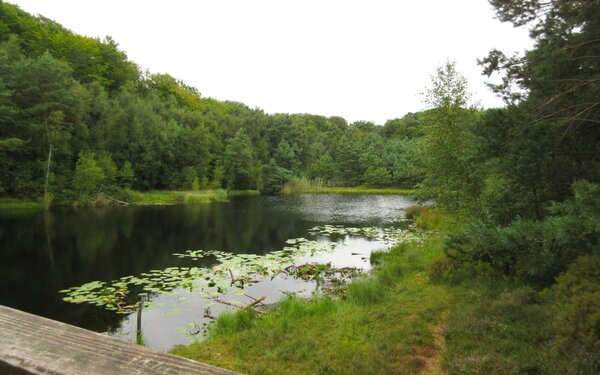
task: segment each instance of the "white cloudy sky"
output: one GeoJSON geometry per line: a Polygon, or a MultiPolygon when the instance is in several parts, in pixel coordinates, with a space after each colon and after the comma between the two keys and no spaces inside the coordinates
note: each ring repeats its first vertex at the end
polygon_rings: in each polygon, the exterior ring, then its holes
{"type": "Polygon", "coordinates": [[[459,68],[468,78],[474,96],[484,108],[503,104],[485,86],[476,61],[494,47],[507,52],[520,52],[531,45],[526,31],[497,21],[487,0],[214,0],[115,0],[93,1],[71,0],[8,0],[30,13],[43,15],[78,33],[95,37],[112,36],[133,61],[152,72],[168,73],[199,89],[203,96],[238,101],[270,112],[308,113],[344,116],[348,121],[367,120],[377,123],[423,109],[421,96],[435,67],[449,59],[455,60],[459,68]]]}

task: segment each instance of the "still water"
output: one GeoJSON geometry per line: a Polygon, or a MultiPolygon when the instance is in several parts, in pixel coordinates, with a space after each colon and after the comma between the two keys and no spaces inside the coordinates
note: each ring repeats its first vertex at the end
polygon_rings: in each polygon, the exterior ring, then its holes
{"type": "MultiPolygon", "coordinates": [[[[403,216],[403,210],[413,202],[401,196],[357,195],[320,195],[302,194],[289,197],[233,197],[230,202],[201,205],[126,207],[111,207],[95,209],[58,209],[47,212],[33,211],[0,211],[0,304],[118,337],[134,342],[138,314],[123,315],[91,305],[66,303],[58,291],[95,280],[110,281],[128,275],[137,275],[151,270],[172,267],[211,266],[210,261],[200,262],[172,255],[188,250],[216,249],[234,253],[265,254],[284,247],[288,239],[308,236],[309,228],[327,224],[359,227],[366,226],[388,226],[403,216]]],[[[154,295],[155,307],[143,312],[141,321],[145,345],[166,351],[174,345],[188,343],[203,321],[206,302],[192,294],[154,295]]],[[[381,248],[382,244],[363,238],[346,236],[342,238],[320,238],[321,241],[337,241],[344,245],[331,254],[309,257],[300,261],[330,261],[335,266],[354,266],[368,269],[368,255],[373,249],[381,248]]],[[[249,295],[266,296],[268,302],[275,302],[288,292],[309,295],[315,285],[290,278],[278,277],[271,281],[258,283],[245,290],[249,295]]],[[[212,314],[218,314],[225,306],[211,306],[212,314]]]]}

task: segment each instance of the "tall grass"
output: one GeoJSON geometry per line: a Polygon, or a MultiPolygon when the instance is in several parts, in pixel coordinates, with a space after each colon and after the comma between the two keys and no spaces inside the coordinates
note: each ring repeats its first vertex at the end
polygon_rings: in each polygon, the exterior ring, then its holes
{"type": "Polygon", "coordinates": [[[374,304],[382,302],[386,299],[386,295],[388,291],[387,286],[382,283],[378,278],[368,277],[369,278],[359,279],[349,284],[346,296],[347,301],[351,304],[362,306],[374,304]]]}
{"type": "Polygon", "coordinates": [[[409,195],[414,191],[410,189],[396,188],[392,187],[376,188],[369,186],[359,186],[351,187],[337,186],[333,183],[319,178],[311,179],[304,177],[295,177],[291,180],[283,185],[281,192],[284,195],[288,195],[298,193],[310,193],[333,194],[371,194],[394,195],[409,195]]]}
{"type": "Polygon", "coordinates": [[[226,335],[248,329],[256,324],[256,320],[255,318],[257,313],[253,310],[247,310],[243,309],[235,312],[226,312],[220,315],[216,321],[216,323],[212,328],[210,332],[210,336],[215,336],[226,335]]]}
{"type": "Polygon", "coordinates": [[[325,185],[326,187],[326,183],[322,178],[311,179],[304,177],[293,177],[290,181],[286,182],[282,188],[281,193],[287,195],[300,192],[316,192],[322,190],[325,185]]]}
{"type": "Polygon", "coordinates": [[[209,189],[211,190],[188,191],[162,191],[140,192],[131,192],[131,204],[138,205],[163,205],[186,204],[198,204],[227,201],[228,195],[226,191],[222,189],[209,189]]]}
{"type": "Polygon", "coordinates": [[[427,230],[432,229],[436,230],[447,229],[452,222],[451,218],[447,215],[444,215],[439,209],[435,209],[429,206],[414,205],[409,207],[405,211],[405,215],[406,219],[412,220],[418,228],[427,230]]]}

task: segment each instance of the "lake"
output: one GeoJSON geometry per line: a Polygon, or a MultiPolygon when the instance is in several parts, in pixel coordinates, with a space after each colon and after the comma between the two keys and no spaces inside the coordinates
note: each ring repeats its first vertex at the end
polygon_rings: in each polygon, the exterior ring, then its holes
{"type": "MultiPolygon", "coordinates": [[[[414,203],[405,197],[385,195],[336,195],[301,194],[287,197],[273,196],[232,197],[229,202],[203,205],[152,206],[61,209],[46,211],[0,211],[0,303],[11,307],[131,341],[135,341],[139,313],[119,314],[91,304],[76,304],[64,302],[61,290],[97,280],[108,282],[129,275],[136,275],[172,267],[213,267],[217,263],[211,256],[199,259],[173,256],[190,250],[211,249],[240,254],[265,254],[284,248],[287,240],[302,237],[322,242],[334,242],[339,245],[332,251],[301,256],[294,262],[298,264],[309,262],[329,262],[338,267],[351,266],[369,270],[368,257],[371,251],[385,247],[381,241],[350,235],[315,235],[310,232],[315,226],[332,225],[350,227],[389,226],[402,217],[404,209],[414,203]]],[[[145,345],[165,351],[177,344],[184,344],[197,337],[208,306],[215,316],[228,306],[213,301],[209,302],[197,293],[179,289],[171,293],[150,293],[147,299],[153,301],[153,306],[142,312],[140,319],[145,345]]],[[[316,282],[279,276],[263,280],[244,289],[244,295],[234,289],[227,296],[245,304],[260,296],[266,296],[266,303],[274,303],[289,292],[308,296],[314,291],[316,282]]]]}

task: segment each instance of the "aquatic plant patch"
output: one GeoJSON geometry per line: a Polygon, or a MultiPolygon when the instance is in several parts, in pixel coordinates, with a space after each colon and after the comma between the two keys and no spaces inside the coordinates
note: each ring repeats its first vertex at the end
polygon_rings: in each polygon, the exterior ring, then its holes
{"type": "MultiPolygon", "coordinates": [[[[236,254],[220,250],[189,250],[183,253],[173,253],[175,257],[196,260],[211,258],[217,263],[211,267],[170,267],[160,270],[151,270],[136,276],[129,275],[110,282],[96,281],[59,291],[67,295],[62,300],[72,303],[88,303],[121,313],[129,313],[136,310],[141,306],[145,308],[152,306],[151,298],[154,293],[171,293],[183,289],[202,294],[208,299],[213,299],[233,289],[243,293],[244,288],[253,284],[282,274],[307,280],[319,280],[325,288],[333,289],[330,284],[343,284],[355,275],[348,269],[322,268],[296,264],[298,258],[329,252],[340,246],[339,242],[312,240],[305,238],[294,238],[286,241],[287,246],[264,255],[250,254],[236,254]],[[329,280],[328,286],[323,280],[329,280]]],[[[360,228],[326,225],[311,228],[309,234],[316,236],[360,236],[379,242],[384,246],[390,247],[401,242],[422,242],[425,234],[412,230],[407,230],[390,227],[386,228],[370,227],[360,228]]]]}

